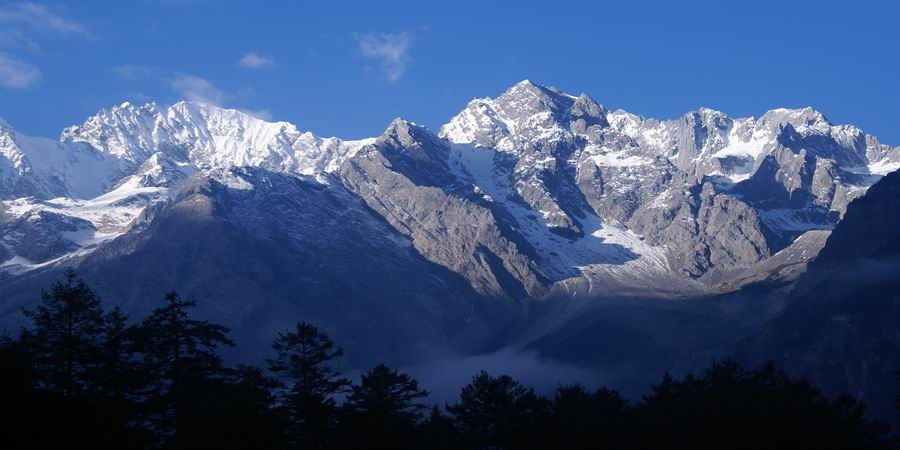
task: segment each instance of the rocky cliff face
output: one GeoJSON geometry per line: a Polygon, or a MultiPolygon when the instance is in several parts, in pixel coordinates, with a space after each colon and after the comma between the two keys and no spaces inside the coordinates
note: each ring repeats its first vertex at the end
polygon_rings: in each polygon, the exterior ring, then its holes
{"type": "Polygon", "coordinates": [[[455,177],[448,164],[449,146],[425,129],[398,119],[388,129],[374,144],[363,149],[341,167],[340,175],[345,185],[378,214],[386,219],[396,231],[411,239],[413,246],[422,256],[463,276],[482,295],[520,299],[540,294],[545,279],[528,255],[526,242],[501,215],[496,213],[471,184],[465,183],[455,177]]]}
{"type": "MultiPolygon", "coordinates": [[[[491,323],[501,319],[506,308],[474,292],[465,278],[420,256],[409,237],[397,232],[363,202],[338,184],[324,185],[309,177],[296,177],[254,168],[234,168],[193,175],[182,184],[168,205],[154,216],[146,226],[119,236],[77,260],[78,270],[97,290],[128,313],[139,318],[156,306],[166,291],[176,288],[184,295],[199,300],[199,315],[229,325],[234,338],[241,342],[242,357],[253,358],[265,350],[275,333],[301,319],[317,323],[341,340],[354,365],[365,366],[384,360],[407,363],[436,348],[457,351],[474,351],[477,343],[491,333],[491,323]]],[[[3,305],[5,319],[60,274],[58,269],[48,268],[2,281],[7,302],[3,305]]]]}
{"type": "Polygon", "coordinates": [[[844,213],[847,203],[861,194],[881,174],[900,163],[898,152],[851,126],[834,126],[820,113],[811,109],[770,111],[761,118],[732,119],[723,113],[703,108],[672,121],[646,119],[621,111],[608,112],[586,95],[575,97],[525,81],[514,86],[496,99],[477,99],[441,130],[440,135],[452,143],[494,149],[510,157],[496,160],[506,166],[516,195],[533,209],[544,214],[550,225],[562,235],[576,240],[585,234],[581,223],[586,213],[601,217],[609,224],[645,237],[648,244],[665,249],[671,270],[697,279],[712,271],[725,271],[754,264],[785,248],[802,233],[814,229],[830,229],[844,213]]]}
{"type": "MultiPolygon", "coordinates": [[[[63,131],[59,141],[26,137],[0,122],[0,290],[10,317],[36,288],[64,266],[77,266],[115,298],[141,312],[159,293],[147,283],[152,279],[207,300],[208,311],[243,329],[280,313],[316,317],[343,329],[368,330],[367,341],[383,326],[407,330],[390,343],[423,334],[428,342],[472,342],[490,335],[485,324],[513,321],[543,298],[586,298],[627,293],[655,299],[720,295],[766,279],[792,280],[817,253],[822,240],[847,211],[847,205],[890,169],[900,167],[900,149],[887,146],[852,126],[834,125],[814,109],[773,110],[758,118],[735,118],[704,108],[673,120],[646,119],[620,110],[609,111],[587,95],[572,96],[525,80],[495,98],[475,99],[437,133],[398,118],[380,137],[358,141],[321,138],[285,122],[265,122],[242,113],[196,103],[117,105],[63,131]],[[364,324],[366,314],[377,323],[364,324]]],[[[552,328],[567,322],[554,319],[552,328]]]]}
{"type": "Polygon", "coordinates": [[[893,396],[884,394],[896,392],[895,372],[900,365],[900,172],[893,172],[875,184],[865,195],[850,204],[844,218],[834,230],[816,259],[798,280],[785,313],[772,321],[757,335],[747,340],[739,347],[738,356],[754,364],[771,358],[793,373],[813,380],[831,394],[846,392],[862,398],[881,415],[893,411],[893,396]]]}

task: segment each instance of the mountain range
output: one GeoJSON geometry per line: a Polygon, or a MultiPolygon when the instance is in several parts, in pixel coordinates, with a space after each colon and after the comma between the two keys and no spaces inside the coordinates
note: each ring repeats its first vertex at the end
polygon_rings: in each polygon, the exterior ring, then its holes
{"type": "Polygon", "coordinates": [[[477,98],[437,131],[396,118],[379,137],[354,141],[320,137],[286,122],[267,122],[242,112],[194,102],[113,106],[62,132],[58,140],[25,136],[0,119],[0,318],[7,330],[22,325],[21,310],[66,267],[75,267],[107,300],[135,316],[147,313],[171,288],[199,301],[199,312],[232,328],[245,358],[259,357],[274,334],[300,319],[320,323],[347,351],[352,365],[384,360],[408,365],[437,355],[480,354],[509,349],[532,352],[569,364],[599,368],[608,383],[656,379],[663,370],[689,370],[740,347],[748,359],[768,359],[783,349],[784,323],[803,321],[802,297],[827,260],[838,261],[872,233],[863,223],[881,213],[876,206],[863,213],[867,189],[900,166],[900,147],[891,147],[851,125],[835,125],[814,108],[770,110],[758,118],[735,118],[704,107],[673,120],[650,119],[620,110],[610,111],[586,94],[575,96],[525,80],[495,98],[477,98]]]}

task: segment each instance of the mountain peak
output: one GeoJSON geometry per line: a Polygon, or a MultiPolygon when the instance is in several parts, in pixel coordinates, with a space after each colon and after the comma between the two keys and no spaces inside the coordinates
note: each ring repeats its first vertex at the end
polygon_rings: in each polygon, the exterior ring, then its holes
{"type": "Polygon", "coordinates": [[[391,142],[402,147],[411,147],[419,145],[423,143],[434,143],[439,141],[437,136],[425,127],[399,117],[394,119],[378,139],[379,143],[391,142]]]}
{"type": "Polygon", "coordinates": [[[520,97],[524,95],[539,97],[552,97],[561,96],[571,100],[574,97],[562,94],[558,89],[537,84],[529,80],[523,80],[510,87],[499,97],[495,100],[501,100],[505,97],[520,97]]]}
{"type": "Polygon", "coordinates": [[[129,101],[124,101],[122,103],[105,108],[103,108],[96,114],[100,114],[104,112],[127,111],[150,110],[154,110],[159,108],[156,102],[151,101],[143,104],[143,105],[136,104],[129,101]]]}
{"type": "Polygon", "coordinates": [[[454,143],[471,143],[486,147],[495,146],[504,151],[512,151],[539,136],[560,138],[567,133],[583,134],[589,127],[597,125],[604,127],[608,125],[605,109],[590,96],[583,93],[577,97],[562,92],[555,88],[538,85],[529,80],[524,80],[509,88],[496,98],[482,98],[471,101],[466,108],[440,129],[440,135],[454,143]]]}
{"type": "Polygon", "coordinates": [[[173,161],[202,170],[246,166],[257,166],[272,171],[312,175],[333,170],[364,143],[321,138],[309,132],[301,132],[292,124],[285,122],[269,122],[242,111],[199,102],[181,101],[170,106],[151,103],[138,107],[127,102],[100,111],[80,124],[64,129],[61,138],[62,143],[85,143],[113,160],[119,161],[125,174],[138,167],[159,151],[173,161]]]}
{"type": "Polygon", "coordinates": [[[832,126],[832,124],[820,111],[808,106],[807,107],[791,109],[789,108],[779,108],[768,111],[759,119],[766,123],[788,123],[795,127],[800,127],[804,126],[811,127],[823,127],[832,126]]]}
{"type": "Polygon", "coordinates": [[[397,117],[392,120],[388,127],[388,129],[399,126],[403,126],[410,127],[408,126],[423,128],[425,128],[411,121],[405,119],[401,117],[397,117]]]}
{"type": "Polygon", "coordinates": [[[423,126],[399,117],[393,119],[386,129],[381,135],[394,135],[415,133],[422,132],[431,133],[427,128],[423,126]]]}
{"type": "Polygon", "coordinates": [[[545,86],[534,82],[528,79],[525,79],[508,88],[506,92],[513,92],[525,90],[537,94],[549,94],[562,95],[569,98],[574,99],[575,97],[564,93],[555,87],[551,86],[545,86]]]}
{"type": "Polygon", "coordinates": [[[207,115],[224,115],[245,120],[251,120],[249,119],[264,121],[242,111],[237,109],[223,107],[218,105],[203,102],[182,100],[172,105],[171,109],[182,111],[192,111],[205,113],[207,115]]]}
{"type": "Polygon", "coordinates": [[[702,116],[727,116],[727,114],[721,111],[707,107],[701,106],[695,111],[702,116]]]}
{"type": "Polygon", "coordinates": [[[599,125],[605,127],[609,125],[606,115],[607,115],[605,108],[588,95],[582,92],[576,99],[568,111],[567,115],[574,121],[583,121],[584,126],[599,125]]]}

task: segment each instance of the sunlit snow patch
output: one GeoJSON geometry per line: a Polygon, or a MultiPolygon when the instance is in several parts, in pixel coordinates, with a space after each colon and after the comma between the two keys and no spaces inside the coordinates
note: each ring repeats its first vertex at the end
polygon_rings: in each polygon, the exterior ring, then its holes
{"type": "Polygon", "coordinates": [[[552,232],[550,224],[541,212],[531,210],[521,202],[515,200],[518,195],[509,182],[509,174],[497,168],[494,162],[497,151],[464,144],[453,145],[450,158],[451,166],[461,178],[470,180],[493,201],[499,203],[512,214],[519,226],[519,231],[537,251],[540,265],[548,275],[557,280],[575,276],[597,266],[620,266],[629,271],[639,270],[666,271],[667,265],[664,250],[645,243],[640,236],[605,223],[598,217],[589,213],[583,218],[578,219],[584,231],[584,237],[576,240],[567,239],[552,232]]]}

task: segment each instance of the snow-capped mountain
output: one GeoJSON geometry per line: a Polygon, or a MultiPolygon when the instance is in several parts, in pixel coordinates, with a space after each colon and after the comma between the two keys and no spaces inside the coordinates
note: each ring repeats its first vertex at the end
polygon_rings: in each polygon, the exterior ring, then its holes
{"type": "MultiPolygon", "coordinates": [[[[806,231],[831,229],[846,209],[846,205],[882,175],[900,166],[900,152],[853,126],[831,124],[819,111],[775,109],[758,118],[733,118],[705,107],[674,120],[647,119],[620,110],[609,112],[585,93],[576,97],[523,80],[496,98],[475,99],[435,135],[413,123],[395,122],[382,138],[357,141],[321,138],[285,122],[267,122],[238,111],[182,101],[171,106],[122,104],[106,109],[81,124],[64,129],[59,141],[24,136],[4,122],[0,126],[0,195],[3,199],[5,268],[14,273],[84,253],[130,230],[149,206],[169,203],[180,185],[192,175],[240,167],[255,167],[278,173],[314,177],[321,183],[345,183],[391,223],[391,213],[382,208],[390,195],[372,174],[357,182],[354,158],[364,147],[368,160],[377,155],[390,161],[387,174],[405,173],[414,187],[439,186],[452,198],[466,198],[465,216],[485,207],[504,240],[493,252],[522,254],[526,261],[507,268],[531,295],[552,283],[596,270],[672,273],[691,279],[755,265],[785,248],[806,231]],[[398,166],[391,154],[414,156],[415,170],[398,166]],[[23,231],[47,228],[43,234],[23,231]]],[[[431,250],[419,249],[426,258],[459,272],[464,264],[442,249],[428,257],[431,250]]],[[[396,219],[395,229],[403,235],[411,224],[396,219]]],[[[491,289],[507,290],[495,281],[491,289]]]]}
{"type": "Polygon", "coordinates": [[[152,103],[139,107],[127,103],[104,110],[79,125],[66,128],[61,134],[61,143],[68,144],[85,143],[103,154],[121,161],[131,169],[143,164],[155,155],[162,155],[171,160],[190,165],[191,169],[202,170],[243,166],[258,167],[272,171],[307,175],[336,170],[338,165],[368,141],[344,141],[334,138],[321,138],[308,132],[301,132],[292,124],[285,122],[267,122],[239,111],[220,108],[198,103],[180,102],[170,106],[160,106],[152,103]]]}
{"type": "Polygon", "coordinates": [[[439,131],[450,143],[470,145],[499,152],[494,162],[503,167],[517,197],[545,217],[550,227],[564,235],[577,238],[586,234],[584,224],[596,215],[611,226],[646,238],[644,242],[666,253],[671,269],[691,277],[753,264],[779,252],[805,231],[832,228],[849,203],[881,176],[900,167],[900,152],[852,126],[831,124],[822,114],[809,108],[795,110],[775,109],[758,118],[732,119],[723,113],[703,108],[671,121],[647,119],[619,110],[610,113],[585,94],[576,97],[523,80],[495,99],[476,99],[439,131]]]}
{"type": "Polygon", "coordinates": [[[896,389],[896,368],[900,362],[900,252],[900,171],[887,175],[869,189],[866,195],[849,206],[845,218],[838,224],[818,256],[799,279],[789,298],[785,311],[740,345],[735,355],[749,365],[759,364],[764,361],[774,361],[794,376],[801,376],[814,382],[831,396],[846,392],[863,399],[874,415],[887,416],[896,408],[893,393],[896,389]]]}
{"type": "Polygon", "coordinates": [[[6,200],[1,208],[10,219],[5,222],[4,242],[6,254],[15,255],[1,264],[12,272],[42,267],[68,256],[80,256],[130,229],[146,208],[169,201],[180,185],[194,173],[234,167],[257,167],[293,175],[325,174],[336,170],[339,164],[368,141],[344,141],[299,132],[294,125],[283,122],[269,123],[241,112],[197,103],[180,102],[171,106],[159,106],[152,103],[139,107],[126,103],[103,110],[83,123],[63,130],[59,141],[24,136],[5,124],[0,127],[1,171],[2,187],[0,197],[6,200]],[[43,227],[48,218],[69,218],[62,232],[47,232],[35,245],[29,234],[18,231],[27,222],[29,228],[43,227]],[[23,250],[34,245],[50,247],[36,252],[23,250]]]}
{"type": "Polygon", "coordinates": [[[8,200],[25,197],[51,198],[57,196],[88,198],[102,194],[108,178],[107,174],[115,170],[114,163],[103,154],[88,146],[74,145],[66,145],[50,139],[29,137],[17,132],[5,121],[0,120],[0,199],[8,200]]]}
{"type": "MultiPolygon", "coordinates": [[[[75,266],[132,311],[144,311],[161,292],[174,287],[207,302],[204,310],[246,334],[269,333],[272,321],[302,313],[340,327],[360,345],[393,345],[378,340],[383,329],[366,321],[393,323],[392,343],[418,340],[476,346],[491,342],[559,349],[585,316],[591,298],[629,294],[657,307],[660,299],[686,299],[726,295],[739,297],[744,285],[791,282],[815,256],[850,203],[887,172],[900,168],[900,148],[885,145],[851,125],[834,125],[815,109],[775,109],[758,118],[734,118],[706,108],[672,120],[648,119],[619,110],[609,111],[586,94],[574,96],[523,80],[495,98],[476,99],[437,132],[398,118],[377,138],[355,141],[318,137],[287,122],[267,122],[241,112],[197,103],[117,105],[63,131],[59,140],[27,137],[0,121],[0,297],[7,299],[0,316],[10,318],[35,290],[67,266],[75,266]],[[535,300],[579,298],[556,310],[535,300]],[[490,329],[500,319],[513,321],[515,332],[490,329]],[[169,284],[158,289],[151,279],[169,284]]],[[[664,306],[703,323],[724,323],[704,303],[680,302],[664,306]]],[[[652,337],[666,343],[689,330],[658,326],[673,333],[652,337]]]]}

